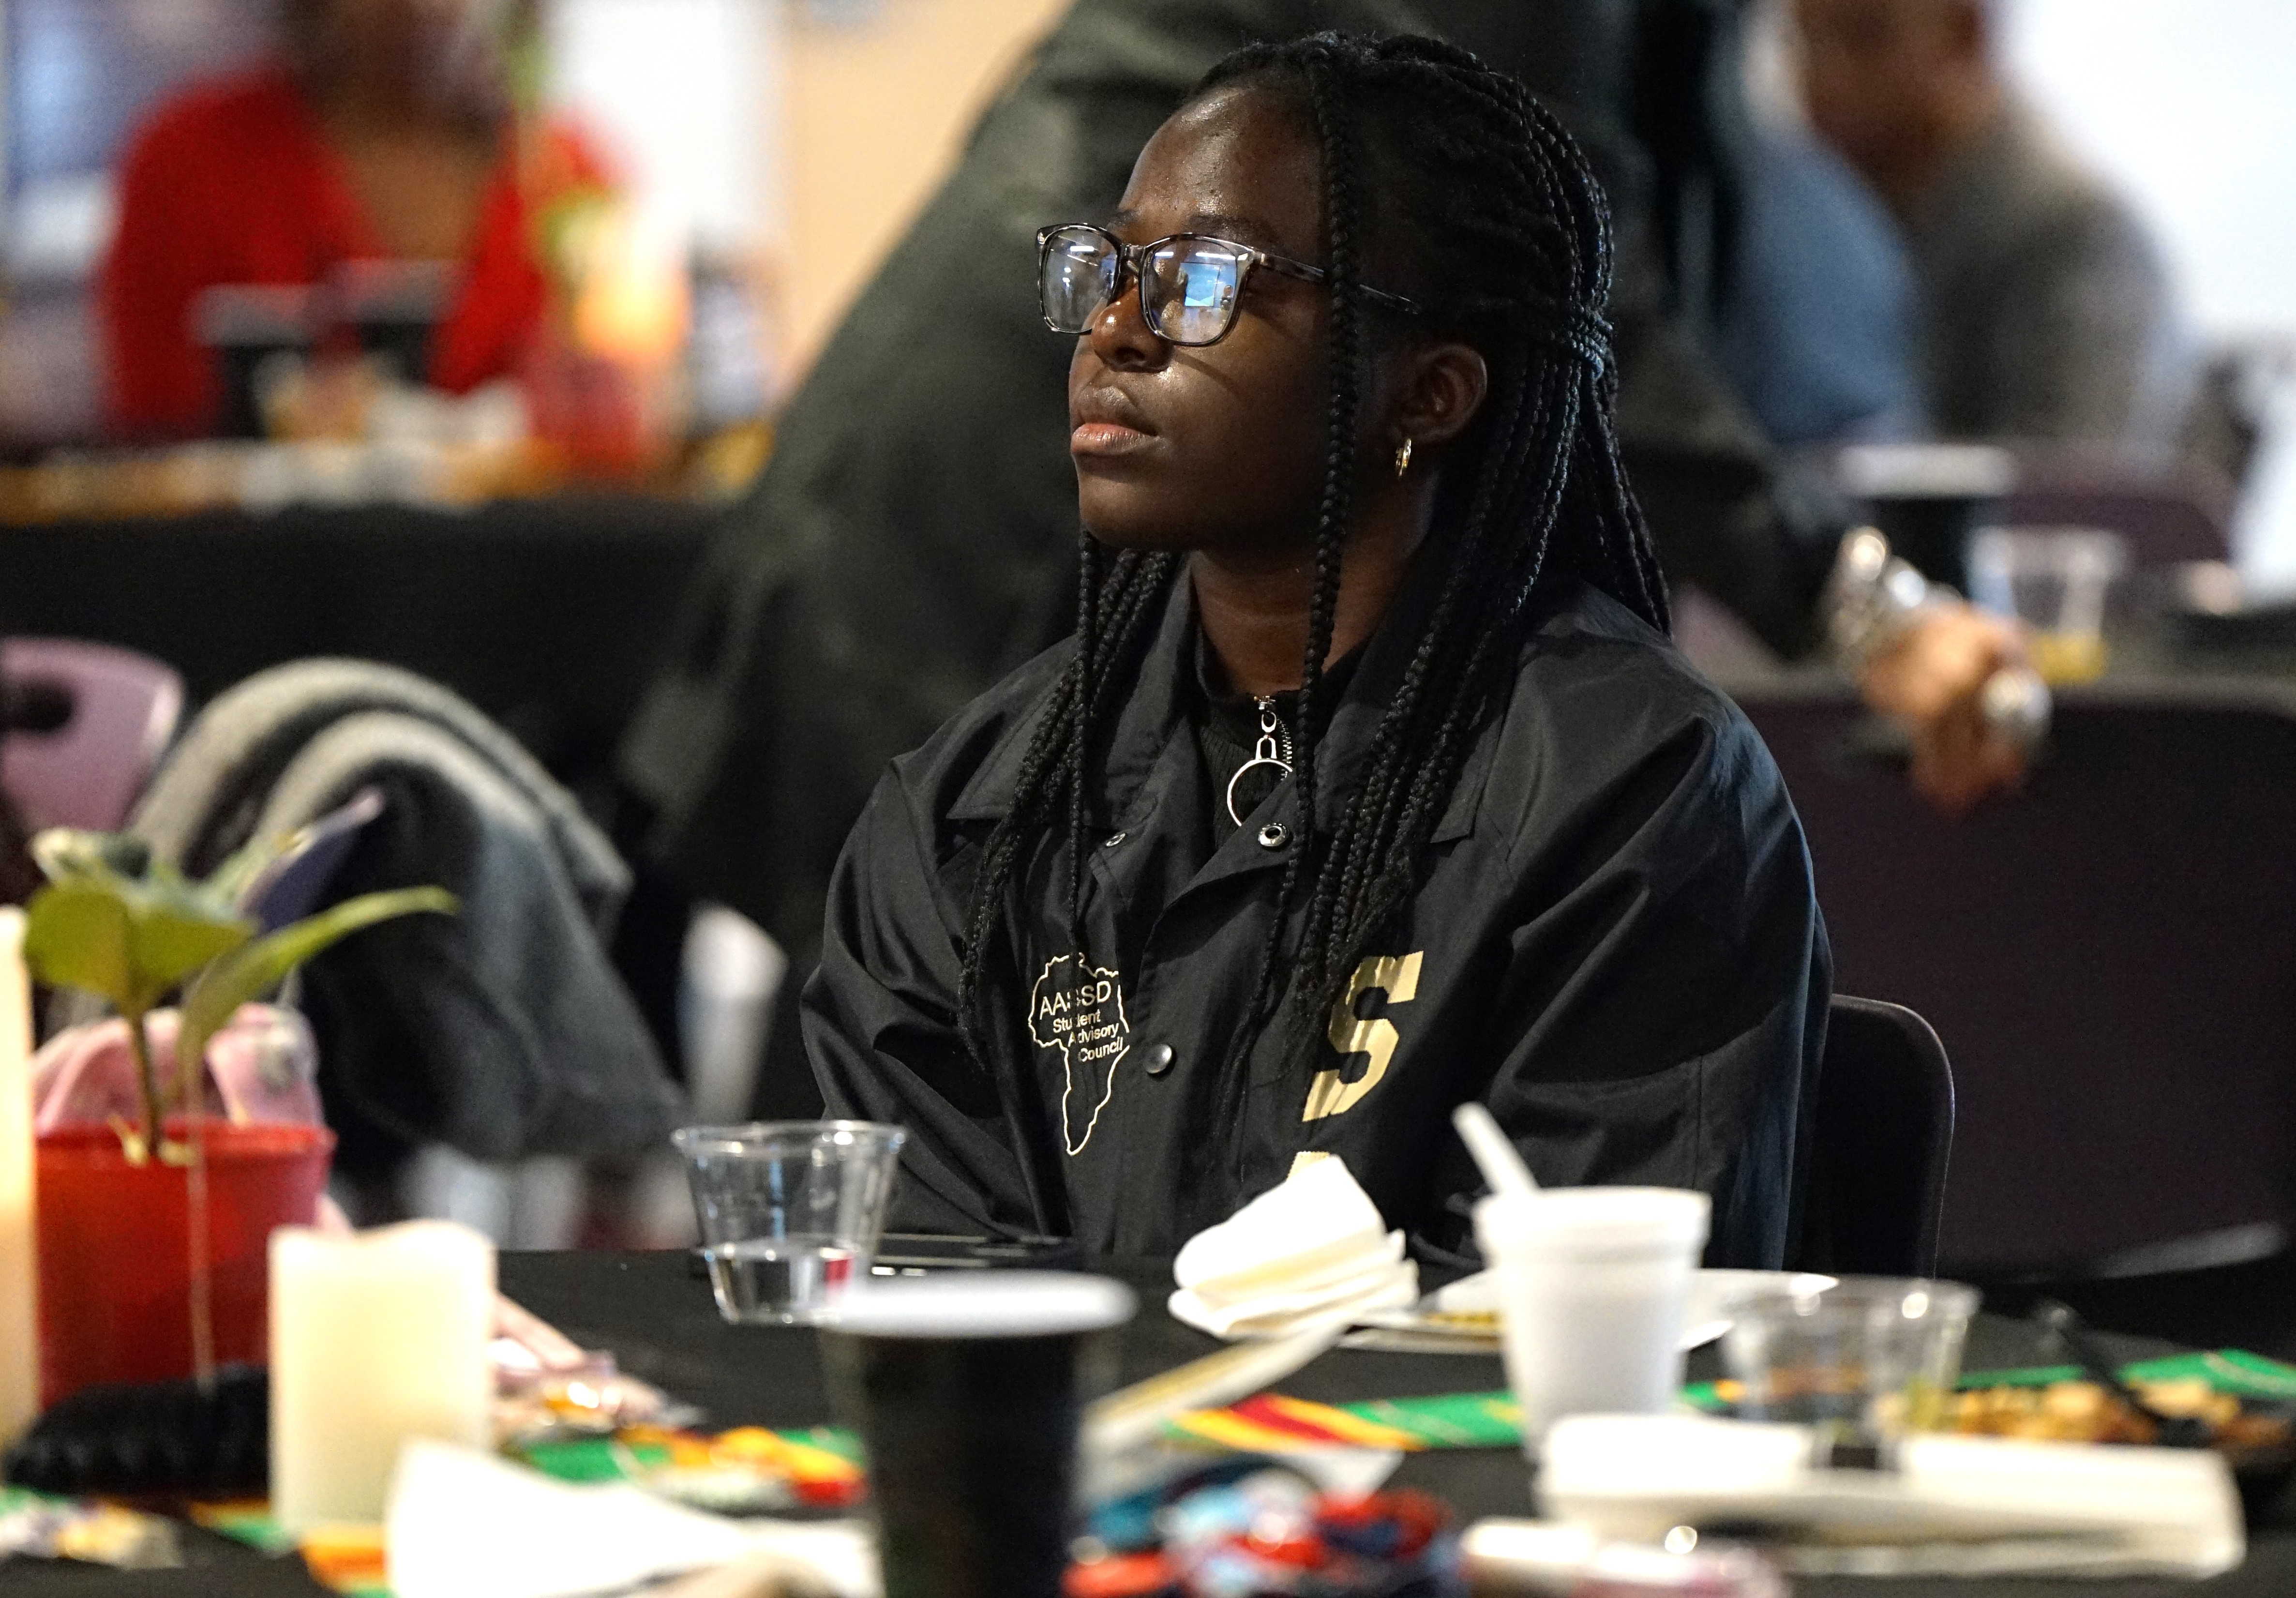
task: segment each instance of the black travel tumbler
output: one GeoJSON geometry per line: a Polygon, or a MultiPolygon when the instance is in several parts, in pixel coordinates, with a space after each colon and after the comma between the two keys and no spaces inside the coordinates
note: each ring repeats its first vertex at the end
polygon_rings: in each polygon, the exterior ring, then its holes
{"type": "Polygon", "coordinates": [[[832,1396],[842,1415],[864,1439],[886,1598],[1059,1598],[1070,1536],[1079,1422],[1084,1405],[1113,1383],[1118,1329],[1136,1306],[1131,1291],[1116,1282],[1061,1272],[962,1273],[875,1283],[850,1296],[821,1337],[832,1396]]]}

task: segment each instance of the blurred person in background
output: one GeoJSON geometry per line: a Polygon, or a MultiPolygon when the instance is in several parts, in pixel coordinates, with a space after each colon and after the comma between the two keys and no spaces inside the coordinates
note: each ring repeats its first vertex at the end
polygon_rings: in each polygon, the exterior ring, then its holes
{"type": "Polygon", "coordinates": [[[223,285],[316,285],[350,262],[443,263],[452,272],[421,377],[456,393],[513,371],[536,335],[550,294],[541,258],[544,214],[557,197],[601,190],[610,182],[603,163],[575,132],[517,115],[512,93],[512,55],[531,42],[533,0],[282,0],[280,58],[242,75],[195,86],[160,108],[134,138],[120,172],[119,225],[100,284],[112,425],[128,437],[188,438],[215,430],[220,395],[215,360],[196,327],[201,292],[223,285]]]}
{"type": "Polygon", "coordinates": [[[2167,445],[2174,441],[2190,397],[2190,362],[2155,243],[2130,209],[2067,152],[2002,73],[1997,0],[1794,0],[1804,96],[1813,127],[1872,186],[1902,225],[1918,282],[1928,410],[1944,438],[2105,445],[2167,445]]]}
{"type": "Polygon", "coordinates": [[[1911,276],[1895,221],[1835,152],[1790,118],[1757,115],[1750,91],[1747,36],[1759,0],[1636,0],[1629,127],[1647,161],[1654,225],[1675,313],[1700,328],[1718,369],[1772,442],[1787,449],[1912,437],[1922,429],[1911,276]]]}
{"type": "MultiPolygon", "coordinates": [[[[1697,583],[1789,656],[1816,649],[1827,631],[1824,594],[1845,516],[1789,479],[1775,446],[1709,354],[1706,296],[1671,267],[1651,149],[1631,115],[1646,26],[1676,27],[1677,5],[1616,0],[1077,0],[982,116],[953,172],[866,286],[779,420],[774,457],[694,581],[670,651],[623,745],[620,767],[635,804],[623,835],[649,834],[693,889],[747,914],[809,966],[836,854],[890,758],[916,746],[975,695],[1073,627],[1077,504],[1065,438],[1064,350],[1045,336],[1030,270],[1038,227],[1112,207],[1141,146],[1210,64],[1236,45],[1322,30],[1437,33],[1524,78],[1587,149],[1613,212],[1619,262],[1611,307],[1621,447],[1669,581],[1697,583]]],[[[1916,781],[1948,807],[1962,807],[2017,777],[2022,757],[1988,730],[1977,703],[1989,673],[2021,656],[2015,632],[1963,604],[1927,613],[1860,674],[1870,701],[1914,725],[1916,781]]],[[[1724,81],[1711,57],[1687,72],[1700,85],[1724,81]]],[[[1737,0],[1682,0],[1693,7],[1734,13],[1737,0]]]]}

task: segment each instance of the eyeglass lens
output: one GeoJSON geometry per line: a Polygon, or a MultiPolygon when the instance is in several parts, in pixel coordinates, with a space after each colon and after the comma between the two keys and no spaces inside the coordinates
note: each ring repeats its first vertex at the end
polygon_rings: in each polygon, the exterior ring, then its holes
{"type": "MultiPolygon", "coordinates": [[[[1210,343],[1224,334],[1234,317],[1244,268],[1244,256],[1234,248],[1210,240],[1184,239],[1165,243],[1148,256],[1143,286],[1143,312],[1151,330],[1169,342],[1186,346],[1210,343]]],[[[1112,297],[1119,270],[1118,253],[1095,232],[1081,228],[1059,231],[1047,241],[1041,291],[1045,316],[1058,332],[1082,334],[1112,297]]]]}
{"type": "Polygon", "coordinates": [[[1045,249],[1040,290],[1044,316],[1057,332],[1081,334],[1112,296],[1119,270],[1118,255],[1104,238],[1088,228],[1065,228],[1050,235],[1045,249]]]}

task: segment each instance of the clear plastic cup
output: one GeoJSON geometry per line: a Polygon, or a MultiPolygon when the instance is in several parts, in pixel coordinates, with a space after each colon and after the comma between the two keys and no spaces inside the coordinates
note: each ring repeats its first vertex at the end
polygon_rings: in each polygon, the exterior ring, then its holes
{"type": "Polygon", "coordinates": [[[2079,528],[1988,529],[1972,537],[1968,558],[1971,596],[1981,607],[2021,620],[2031,629],[2034,666],[2045,680],[2057,686],[2084,683],[2101,676],[2108,660],[2103,625],[2109,588],[2127,566],[2126,543],[2118,534],[2079,528]]]}
{"type": "Polygon", "coordinates": [[[1496,1195],[1480,1201],[1474,1211],[1479,1242],[1499,1282],[1504,1355],[1512,1389],[1524,1412],[1525,1450],[1535,1455],[1547,1428],[1565,1415],[1585,1413],[1664,1413],[1676,1400],[1684,1367],[1679,1335],[1710,1218],[1710,1201],[1702,1192],[1658,1188],[1594,1187],[1544,1190],[1528,1196],[1496,1195]]]}
{"type": "Polygon", "coordinates": [[[1741,1389],[1738,1409],[1744,1417],[1811,1425],[1841,1441],[1867,1443],[1941,1427],[1956,1382],[1966,1330],[1980,1298],[1976,1290],[1959,1283],[1921,1279],[1851,1278],[1816,1291],[1771,1291],[1734,1300],[1723,1345],[1726,1368],[1741,1389]]]}
{"type": "Polygon", "coordinates": [[[814,1323],[828,1316],[851,1283],[865,1278],[879,1242],[905,1133],[895,1126],[835,1120],[685,1127],[673,1134],[673,1143],[684,1157],[718,1306],[728,1323],[814,1323]]]}

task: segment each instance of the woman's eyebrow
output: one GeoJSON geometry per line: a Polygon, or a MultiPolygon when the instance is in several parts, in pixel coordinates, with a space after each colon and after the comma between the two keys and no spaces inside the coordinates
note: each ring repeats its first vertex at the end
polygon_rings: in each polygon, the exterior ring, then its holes
{"type": "MultiPolygon", "coordinates": [[[[1274,231],[1259,220],[1229,213],[1201,212],[1187,216],[1179,232],[1226,237],[1237,242],[1266,247],[1262,242],[1272,236],[1274,231]]],[[[1120,233],[1138,221],[1139,212],[1127,209],[1109,214],[1102,224],[1109,232],[1120,233]]]]}
{"type": "Polygon", "coordinates": [[[1226,213],[1202,212],[1193,214],[1188,218],[1187,230],[1232,238],[1240,242],[1252,243],[1271,236],[1273,231],[1263,223],[1250,217],[1226,213]]]}

